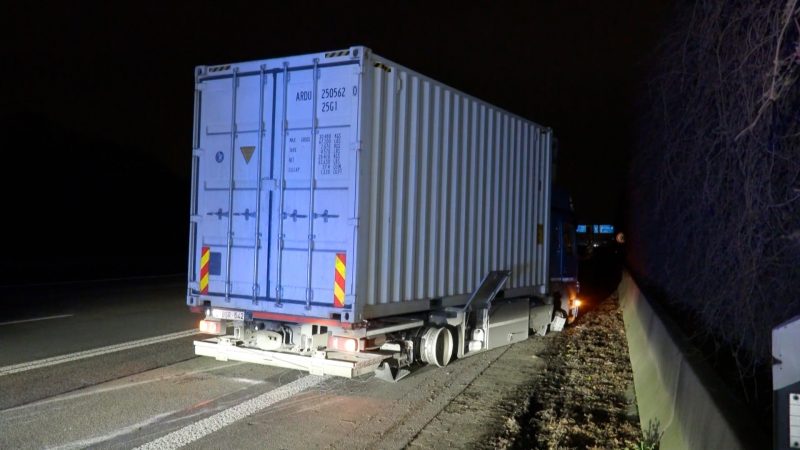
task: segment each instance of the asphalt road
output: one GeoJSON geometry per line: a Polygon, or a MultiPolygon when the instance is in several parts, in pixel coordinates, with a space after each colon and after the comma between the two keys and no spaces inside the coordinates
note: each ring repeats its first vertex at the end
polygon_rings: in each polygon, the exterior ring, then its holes
{"type": "Polygon", "coordinates": [[[454,362],[445,368],[423,367],[398,383],[388,383],[369,376],[353,380],[315,376],[292,370],[234,362],[222,362],[194,355],[192,341],[203,336],[194,334],[199,317],[189,313],[184,303],[184,286],[181,280],[155,279],[91,286],[64,286],[3,293],[8,313],[0,321],[0,448],[180,448],[334,448],[475,447],[502,425],[521,388],[541,366],[535,355],[548,344],[549,338],[537,338],[454,362]]]}

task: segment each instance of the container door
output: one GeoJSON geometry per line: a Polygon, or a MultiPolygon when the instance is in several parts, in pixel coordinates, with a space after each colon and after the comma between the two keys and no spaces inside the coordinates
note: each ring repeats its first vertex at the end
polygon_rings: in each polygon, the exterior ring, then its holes
{"type": "Polygon", "coordinates": [[[276,255],[275,270],[272,280],[274,288],[273,311],[327,318],[339,313],[342,320],[349,320],[351,315],[355,257],[353,250],[357,225],[356,200],[359,74],[357,65],[319,66],[288,71],[287,80],[282,72],[277,78],[285,93],[285,102],[279,102],[285,109],[284,134],[280,143],[279,194],[275,202],[277,210],[275,240],[276,255]]]}
{"type": "Polygon", "coordinates": [[[267,295],[266,276],[268,272],[268,227],[272,193],[268,187],[271,168],[272,130],[273,77],[261,73],[202,81],[201,89],[200,154],[198,170],[197,201],[197,214],[202,217],[199,221],[195,252],[199,274],[198,288],[201,293],[228,302],[252,302],[267,295]]]}

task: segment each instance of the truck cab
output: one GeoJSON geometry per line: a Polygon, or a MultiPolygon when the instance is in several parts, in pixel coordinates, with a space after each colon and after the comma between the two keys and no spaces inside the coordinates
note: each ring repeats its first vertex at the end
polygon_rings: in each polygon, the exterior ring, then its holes
{"type": "Polygon", "coordinates": [[[551,215],[550,287],[550,291],[554,297],[555,313],[564,315],[569,323],[573,322],[577,317],[581,302],[578,296],[580,289],[578,278],[578,260],[576,234],[576,220],[572,200],[568,192],[562,188],[555,186],[552,192],[551,215]]]}

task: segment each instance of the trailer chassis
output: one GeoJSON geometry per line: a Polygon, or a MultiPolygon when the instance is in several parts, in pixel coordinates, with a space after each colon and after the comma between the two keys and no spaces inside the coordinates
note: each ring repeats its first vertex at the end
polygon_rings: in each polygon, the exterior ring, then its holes
{"type": "Polygon", "coordinates": [[[513,298],[499,298],[500,291],[510,276],[510,271],[491,271],[463,305],[446,307],[423,313],[386,318],[365,327],[353,329],[330,328],[309,324],[302,325],[301,343],[288,350],[285,336],[276,332],[264,331],[243,322],[221,321],[220,336],[194,342],[195,353],[224,361],[233,360],[306,371],[315,375],[330,375],[351,378],[373,373],[380,379],[396,381],[408,375],[412,365],[419,362],[445,367],[454,358],[462,358],[528,339],[530,333],[543,335],[549,330],[560,330],[564,320],[556,314],[552,299],[523,297],[513,298]],[[269,338],[279,342],[272,348],[265,348],[263,336],[258,337],[258,333],[270,333],[269,338]],[[234,332],[231,336],[227,334],[228,325],[233,325],[234,332]],[[257,347],[250,344],[261,341],[257,347]]]}

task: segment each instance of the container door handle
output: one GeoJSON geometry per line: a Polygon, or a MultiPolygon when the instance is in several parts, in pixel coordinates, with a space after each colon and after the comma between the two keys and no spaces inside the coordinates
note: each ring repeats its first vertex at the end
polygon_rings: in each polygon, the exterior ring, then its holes
{"type": "Polygon", "coordinates": [[[313,216],[314,219],[321,218],[319,217],[323,218],[324,222],[327,223],[329,218],[338,218],[339,216],[340,215],[329,214],[328,209],[324,210],[322,214],[314,213],[313,216]]]}
{"type": "Polygon", "coordinates": [[[207,215],[212,216],[217,216],[218,220],[220,220],[224,217],[228,218],[229,213],[228,211],[224,211],[220,208],[216,211],[208,212],[207,215]]]}
{"type": "Polygon", "coordinates": [[[255,217],[257,213],[249,211],[249,208],[246,208],[244,212],[240,213],[233,213],[234,216],[244,216],[245,220],[249,220],[250,217],[255,217]]]}
{"type": "Polygon", "coordinates": [[[297,209],[293,210],[291,214],[288,214],[285,212],[282,213],[282,217],[284,220],[288,218],[292,218],[293,222],[295,222],[300,218],[307,218],[308,216],[306,215],[298,214],[297,209]]]}

